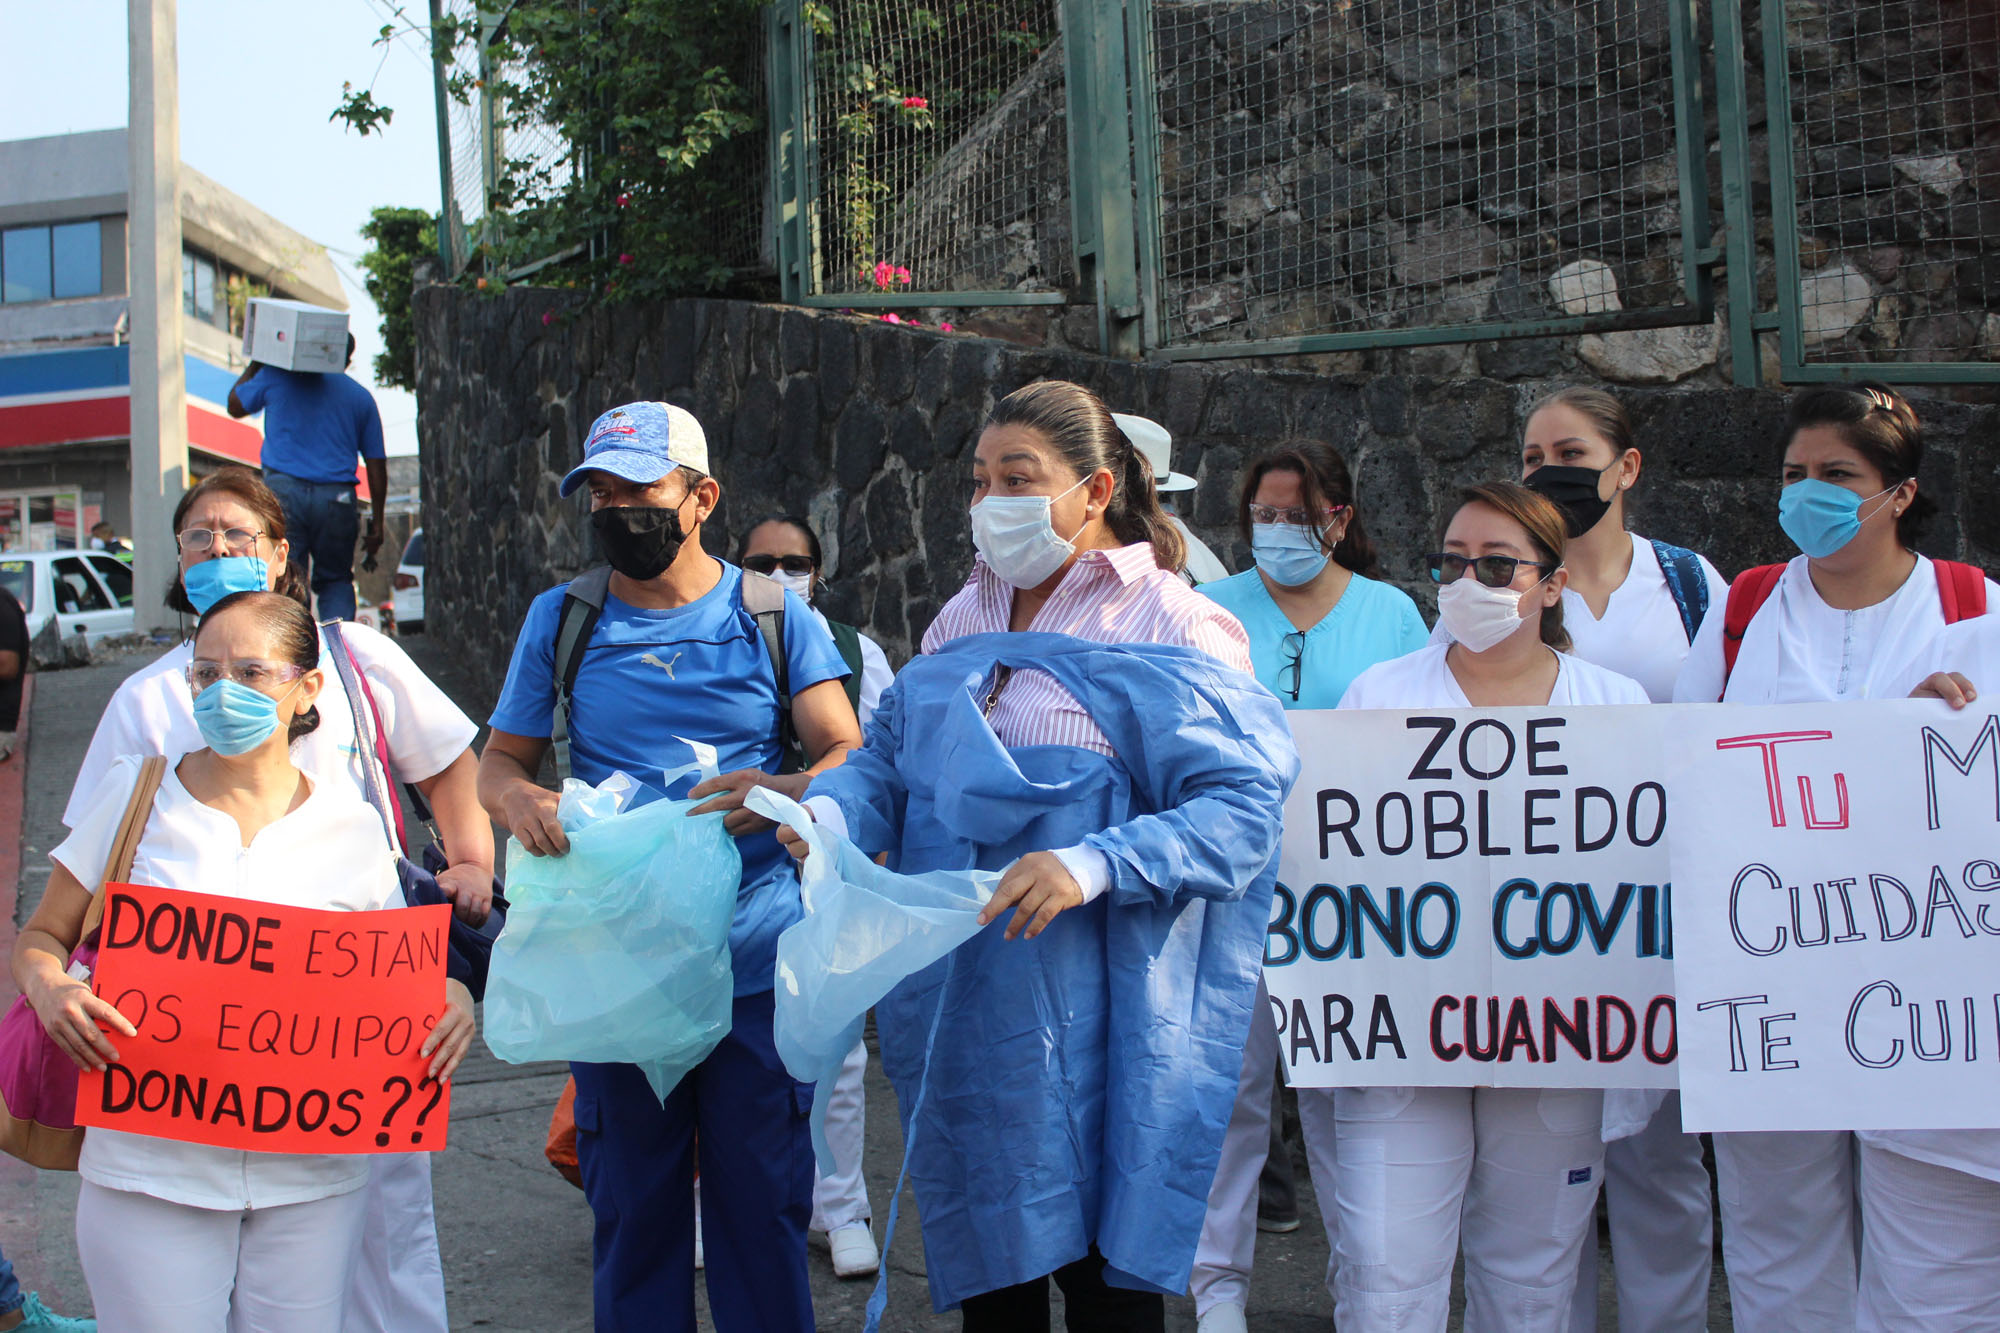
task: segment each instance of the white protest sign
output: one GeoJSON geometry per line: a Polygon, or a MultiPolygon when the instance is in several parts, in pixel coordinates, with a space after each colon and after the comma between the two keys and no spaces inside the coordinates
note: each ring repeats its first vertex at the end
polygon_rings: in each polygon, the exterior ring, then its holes
{"type": "Polygon", "coordinates": [[[1672,1087],[1675,1083],[1674,918],[1668,874],[1660,709],[1609,707],[1422,711],[1300,711],[1289,714],[1304,767],[1285,807],[1285,832],[1265,958],[1273,1021],[1294,1086],[1672,1087]]]}
{"type": "Polygon", "coordinates": [[[1684,1126],[1695,1131],[2000,1128],[2000,800],[2000,720],[1978,705],[1956,715],[1935,700],[1780,707],[1673,708],[1666,753],[1677,836],[1673,847],[1684,1126]]]}

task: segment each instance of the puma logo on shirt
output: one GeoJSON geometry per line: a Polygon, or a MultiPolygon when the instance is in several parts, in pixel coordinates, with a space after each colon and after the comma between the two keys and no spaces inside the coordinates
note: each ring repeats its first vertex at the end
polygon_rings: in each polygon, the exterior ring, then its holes
{"type": "Polygon", "coordinates": [[[675,666],[684,654],[677,652],[671,661],[661,661],[655,654],[649,653],[644,654],[640,659],[642,663],[656,667],[664,671],[670,679],[676,679],[675,672],[675,666]]]}

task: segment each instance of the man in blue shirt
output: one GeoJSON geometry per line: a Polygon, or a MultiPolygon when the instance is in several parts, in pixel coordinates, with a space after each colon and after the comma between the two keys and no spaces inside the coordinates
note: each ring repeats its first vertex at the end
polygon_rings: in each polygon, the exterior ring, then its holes
{"type": "MultiPolygon", "coordinates": [[[[357,457],[365,464],[373,512],[365,547],[371,562],[384,540],[384,507],[388,485],[382,425],[373,394],[346,374],[296,372],[250,362],[228,395],[227,410],[235,418],[267,412],[260,463],[265,481],[283,504],[292,559],[312,588],[321,618],[353,620],[357,604],[351,568],[360,531],[355,482],[357,457]]],[[[346,352],[350,366],[356,340],[349,334],[346,352]]]]}
{"type": "MultiPolygon", "coordinates": [[[[693,1329],[694,1157],[698,1129],[707,1284],[718,1333],[803,1333],[814,1328],[804,1249],[815,1170],[806,1126],[812,1090],[791,1080],[774,1051],[772,1028],[776,936],[803,915],[797,882],[769,822],[740,807],[748,788],[761,784],[800,798],[812,776],[836,767],[862,738],[842,683],[849,670],[803,600],[785,591],[782,644],[792,696],[791,723],[809,769],[782,777],[782,713],[772,650],[744,600],[744,573],[703,550],[702,525],[720,501],[700,425],[686,411],[661,403],[633,403],[606,413],[591,428],[583,461],[561,484],[562,495],[587,486],[594,532],[611,568],[603,609],[584,646],[571,695],[567,736],[573,776],[595,785],[620,770],[643,783],[689,761],[689,740],[716,746],[724,775],[697,785],[645,790],[639,799],[713,796],[695,812],[726,811],[725,827],[738,837],[744,870],[730,940],[736,993],[731,1032],[660,1104],[637,1065],[574,1063],[579,1164],[595,1215],[594,1300],[598,1331],[693,1329]]],[[[558,821],[558,795],[535,781],[553,736],[558,674],[556,643],[568,584],[539,595],[526,615],[480,763],[481,803],[533,855],[563,855],[569,846],[558,821]]]]}

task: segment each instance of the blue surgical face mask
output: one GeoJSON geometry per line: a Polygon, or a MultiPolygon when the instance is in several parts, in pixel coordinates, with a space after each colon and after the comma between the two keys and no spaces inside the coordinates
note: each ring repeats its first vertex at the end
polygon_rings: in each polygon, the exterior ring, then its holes
{"type": "Polygon", "coordinates": [[[1258,522],[1252,526],[1252,550],[1257,567],[1274,582],[1284,587],[1298,587],[1309,583],[1323,572],[1330,560],[1313,530],[1302,525],[1258,522]]]}
{"type": "Polygon", "coordinates": [[[278,702],[291,693],[275,698],[230,679],[222,679],[204,689],[194,697],[193,715],[204,741],[218,754],[226,756],[240,755],[264,743],[279,727],[278,702]]]}
{"type": "Polygon", "coordinates": [[[258,556],[229,556],[205,560],[183,571],[182,584],[188,599],[199,614],[205,615],[212,606],[226,596],[239,592],[268,590],[269,586],[269,564],[258,556]]]}
{"type": "Polygon", "coordinates": [[[1812,558],[1825,558],[1839,551],[1857,535],[1863,523],[1861,505],[1895,491],[1901,483],[1865,498],[1848,489],[1816,478],[1806,478],[1787,485],[1781,491],[1779,503],[1779,522],[1784,532],[1805,555],[1812,558]]]}

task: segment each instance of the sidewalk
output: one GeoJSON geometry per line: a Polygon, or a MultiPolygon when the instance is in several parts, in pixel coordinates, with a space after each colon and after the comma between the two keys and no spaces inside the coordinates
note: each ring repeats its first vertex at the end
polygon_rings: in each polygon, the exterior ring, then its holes
{"type": "MultiPolygon", "coordinates": [[[[456,1077],[450,1144],[434,1163],[436,1205],[452,1328],[512,1333],[591,1333],[590,1293],[591,1215],[582,1195],[548,1168],[542,1155],[549,1113],[564,1081],[563,1067],[503,1065],[478,1043],[456,1077]]],[[[60,815],[95,723],[120,680],[152,659],[144,655],[35,677],[26,757],[0,765],[0,900],[17,887],[5,861],[13,800],[20,800],[19,903],[0,913],[0,934],[8,945],[46,883],[46,854],[62,837],[60,815]]],[[[39,1172],[0,1156],[0,1245],[20,1271],[21,1280],[66,1313],[86,1313],[90,1307],[73,1248],[75,1175],[39,1172]]],[[[1290,1235],[1260,1235],[1249,1316],[1258,1333],[1319,1333],[1332,1327],[1331,1301],[1323,1288],[1328,1252],[1312,1190],[1301,1165],[1298,1207],[1306,1223],[1290,1235]]],[[[931,1313],[915,1207],[906,1193],[890,1267],[887,1331],[957,1330],[958,1316],[931,1313]]],[[[866,1167],[879,1237],[901,1157],[894,1095],[876,1062],[870,1062],[866,1167]]],[[[858,1331],[873,1283],[837,1281],[823,1249],[809,1252],[818,1327],[858,1331]]],[[[450,646],[420,635],[402,641],[414,659],[478,720],[485,714],[450,657],[450,646]]],[[[1179,1333],[1195,1328],[1192,1301],[1169,1301],[1168,1328],[1179,1333]]],[[[1729,1327],[1718,1263],[1717,1288],[1709,1328],[1729,1327]]],[[[1615,1328],[1607,1263],[1603,1327],[1615,1328]]],[[[707,1329],[706,1298],[697,1287],[702,1326],[707,1329]]]]}

